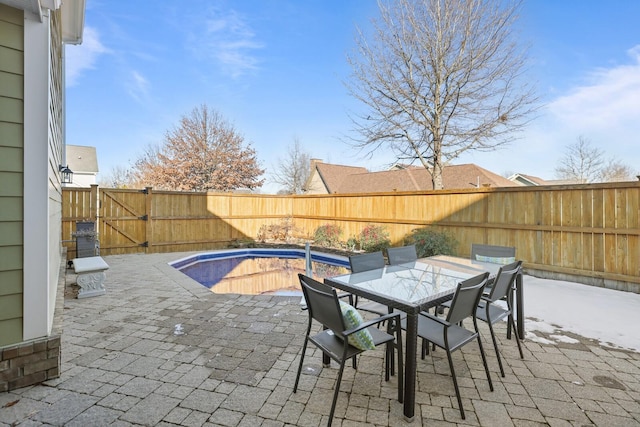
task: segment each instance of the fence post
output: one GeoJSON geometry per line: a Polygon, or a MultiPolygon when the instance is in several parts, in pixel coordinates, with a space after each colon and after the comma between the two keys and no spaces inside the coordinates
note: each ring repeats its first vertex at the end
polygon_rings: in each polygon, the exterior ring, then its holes
{"type": "Polygon", "coordinates": [[[150,241],[150,239],[153,235],[152,230],[152,193],[152,187],[145,187],[145,214],[146,218],[145,231],[145,236],[143,241],[147,242],[145,249],[145,253],[152,253],[151,247],[153,242],[150,241]]]}
{"type": "Polygon", "coordinates": [[[95,222],[97,224],[99,204],[98,184],[91,184],[90,187],[91,188],[90,195],[90,220],[95,222]]]}

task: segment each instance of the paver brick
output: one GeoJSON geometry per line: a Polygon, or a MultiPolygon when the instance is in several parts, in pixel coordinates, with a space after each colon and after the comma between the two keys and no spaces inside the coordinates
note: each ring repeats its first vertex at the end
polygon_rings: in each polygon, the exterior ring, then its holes
{"type": "Polygon", "coordinates": [[[143,425],[153,425],[157,424],[174,408],[180,403],[180,400],[152,393],[134,405],[120,417],[122,420],[143,425]]]}
{"type": "Polygon", "coordinates": [[[180,402],[180,406],[190,409],[196,410],[207,413],[212,413],[217,409],[227,396],[223,394],[204,390],[196,389],[180,402]]]}
{"type": "Polygon", "coordinates": [[[640,422],[637,420],[630,417],[625,417],[614,415],[588,411],[587,415],[592,422],[597,426],[616,427],[636,427],[640,426],[640,422]]]}
{"type": "Polygon", "coordinates": [[[489,425],[497,427],[503,426],[506,427],[512,427],[513,423],[511,418],[505,407],[502,403],[490,402],[474,400],[473,405],[477,417],[481,425],[489,425]]]}
{"type": "Polygon", "coordinates": [[[536,397],[532,397],[541,413],[546,417],[560,419],[568,421],[576,421],[582,423],[588,422],[588,419],[580,408],[573,402],[555,400],[536,397]]]}
{"type": "Polygon", "coordinates": [[[232,411],[227,409],[219,408],[210,416],[208,421],[216,424],[222,426],[234,427],[238,425],[243,416],[243,413],[239,412],[232,411]]]}

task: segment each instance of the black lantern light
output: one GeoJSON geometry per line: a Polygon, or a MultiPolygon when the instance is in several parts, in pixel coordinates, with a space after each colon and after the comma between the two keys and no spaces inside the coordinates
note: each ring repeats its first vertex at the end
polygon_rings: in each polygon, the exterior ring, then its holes
{"type": "Polygon", "coordinates": [[[67,166],[59,165],[59,170],[61,174],[61,182],[64,184],[71,184],[73,181],[73,171],[67,166]]]}

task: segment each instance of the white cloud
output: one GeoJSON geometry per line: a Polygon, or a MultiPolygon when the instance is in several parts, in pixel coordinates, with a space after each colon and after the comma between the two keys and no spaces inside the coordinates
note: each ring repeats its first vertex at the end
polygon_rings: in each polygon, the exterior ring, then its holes
{"type": "Polygon", "coordinates": [[[100,41],[98,32],[92,27],[86,26],[84,30],[82,44],[78,45],[67,45],[65,48],[65,74],[67,88],[76,85],[79,78],[83,71],[94,68],[99,56],[104,53],[109,53],[108,49],[104,47],[100,41]]]}
{"type": "Polygon", "coordinates": [[[565,147],[573,143],[581,136],[586,137],[596,147],[604,151],[606,157],[618,160],[636,169],[640,163],[640,151],[636,148],[640,130],[640,44],[627,52],[630,59],[629,63],[614,66],[606,69],[602,68],[589,73],[586,78],[587,84],[567,89],[565,94],[554,99],[542,110],[540,115],[523,134],[523,138],[513,143],[509,148],[518,154],[511,157],[507,166],[503,157],[494,153],[483,154],[475,153],[465,158],[497,173],[501,173],[505,169],[537,176],[547,180],[556,178],[555,168],[563,154],[565,147]]]}
{"type": "Polygon", "coordinates": [[[639,98],[640,100],[640,44],[627,52],[634,63],[594,71],[589,77],[590,84],[576,88],[569,94],[558,98],[548,106],[550,113],[566,126],[576,129],[584,129],[583,133],[588,133],[588,130],[599,130],[612,128],[631,123],[637,123],[640,110],[639,98]]]}
{"type": "Polygon", "coordinates": [[[136,100],[140,102],[144,101],[148,97],[149,93],[149,82],[142,74],[137,71],[133,70],[131,73],[130,78],[126,84],[129,95],[136,100]]]}
{"type": "Polygon", "coordinates": [[[212,59],[219,65],[223,72],[235,78],[257,69],[259,61],[254,55],[254,51],[262,48],[263,44],[256,40],[255,34],[247,22],[236,12],[232,10],[224,13],[217,10],[210,10],[210,16],[202,23],[200,34],[191,34],[189,42],[196,55],[212,59]]]}

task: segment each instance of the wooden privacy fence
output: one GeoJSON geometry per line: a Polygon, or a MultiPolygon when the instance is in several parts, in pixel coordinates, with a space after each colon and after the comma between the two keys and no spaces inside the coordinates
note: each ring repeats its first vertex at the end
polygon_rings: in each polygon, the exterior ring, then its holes
{"type": "Polygon", "coordinates": [[[262,227],[279,224],[286,219],[292,224],[296,237],[311,238],[317,227],[327,224],[339,225],[343,231],[343,239],[357,235],[368,224],[384,225],[389,232],[393,245],[399,245],[405,235],[415,228],[432,225],[451,232],[459,242],[458,255],[468,256],[472,242],[517,247],[517,255],[529,270],[590,278],[594,284],[616,287],[626,283],[636,292],[640,285],[640,181],[566,186],[521,187],[363,194],[301,195],[294,196],[153,191],[150,187],[143,190],[64,188],[63,193],[63,240],[68,247],[70,257],[74,257],[75,245],[70,240],[76,221],[93,220],[97,222],[102,255],[205,250],[226,247],[235,240],[256,239],[262,227]]]}

